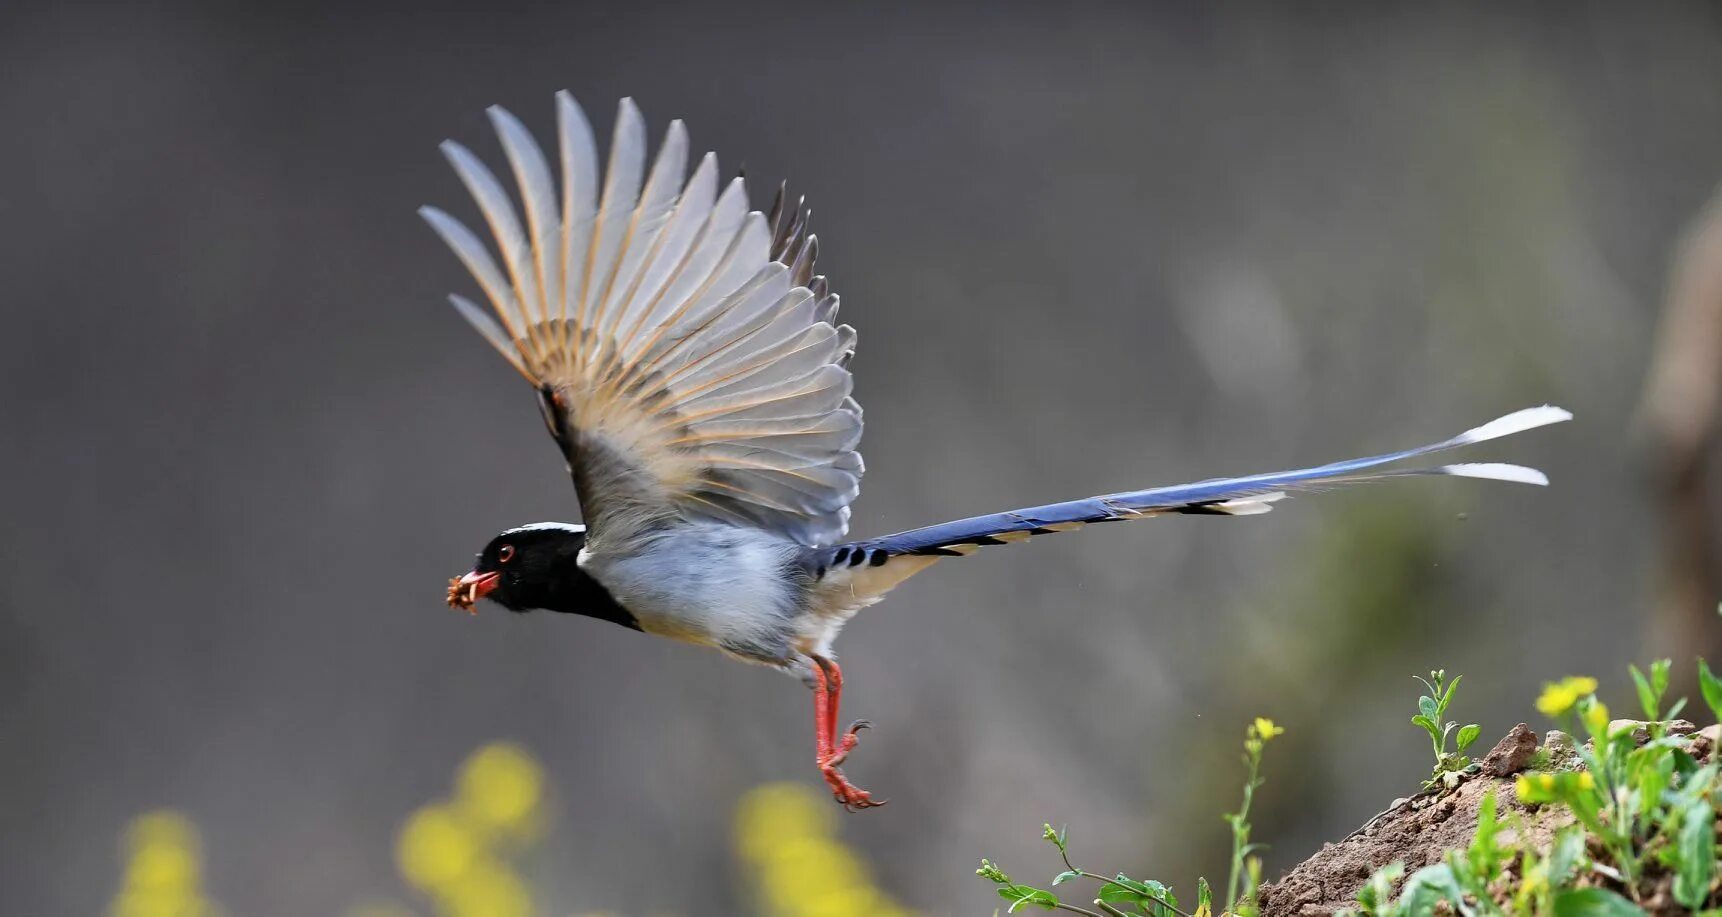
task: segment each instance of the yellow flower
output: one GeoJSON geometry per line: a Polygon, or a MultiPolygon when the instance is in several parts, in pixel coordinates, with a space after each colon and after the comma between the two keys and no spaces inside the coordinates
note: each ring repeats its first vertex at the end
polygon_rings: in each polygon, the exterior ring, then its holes
{"type": "MultiPolygon", "coordinates": [[[[906,917],[907,912],[876,886],[865,862],[836,836],[837,825],[830,805],[799,784],[782,783],[762,786],[743,796],[736,815],[735,838],[737,849],[753,876],[759,912],[776,917],[906,917]]],[[[993,865],[984,861],[978,874],[985,875],[993,865]]]]}
{"type": "Polygon", "coordinates": [[[110,917],[151,917],[162,914],[202,917],[216,912],[215,906],[202,892],[200,840],[195,826],[181,814],[163,810],[144,814],[134,820],[127,832],[128,857],[123,885],[112,901],[109,911],[110,917]]]}
{"type": "Polygon", "coordinates": [[[531,846],[544,826],[546,785],[543,768],[525,749],[511,743],[494,742],[477,749],[458,770],[453,797],[434,801],[415,810],[397,835],[396,862],[405,880],[432,899],[442,917],[527,917],[537,911],[529,887],[516,871],[513,857],[531,846]]]}
{"type": "Polygon", "coordinates": [[[496,742],[485,746],[472,754],[463,765],[457,779],[456,801],[463,815],[484,827],[527,834],[532,817],[539,807],[544,782],[542,768],[526,750],[512,743],[496,742]]]}
{"type": "Polygon", "coordinates": [[[1600,741],[1607,736],[1607,729],[1610,722],[1610,714],[1606,705],[1593,699],[1581,709],[1581,717],[1588,731],[1600,741]]]}
{"type": "Polygon", "coordinates": [[[1256,735],[1264,742],[1284,733],[1284,728],[1278,726],[1270,719],[1263,717],[1258,717],[1254,720],[1253,728],[1256,735]]]}
{"type": "Polygon", "coordinates": [[[1595,777],[1587,771],[1574,772],[1525,774],[1518,777],[1515,782],[1516,794],[1520,801],[1530,803],[1544,803],[1558,801],[1570,802],[1580,796],[1594,792],[1596,785],[1595,777]]]}
{"type": "Polygon", "coordinates": [[[482,854],[482,841],[447,806],[427,805],[414,813],[400,832],[397,845],[397,860],[400,871],[411,883],[422,889],[431,890],[448,886],[464,877],[482,854]]]}
{"type": "Polygon", "coordinates": [[[1598,685],[1596,679],[1589,677],[1575,676],[1564,678],[1558,682],[1547,683],[1536,702],[1538,710],[1550,718],[1558,717],[1568,712],[1584,697],[1593,694],[1598,685]]]}

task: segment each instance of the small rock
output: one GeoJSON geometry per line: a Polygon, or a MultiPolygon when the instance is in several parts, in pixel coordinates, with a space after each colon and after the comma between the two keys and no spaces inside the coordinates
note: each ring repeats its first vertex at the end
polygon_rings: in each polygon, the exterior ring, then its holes
{"type": "Polygon", "coordinates": [[[1636,745],[1644,745],[1648,740],[1648,725],[1645,721],[1621,718],[1609,721],[1605,734],[1611,737],[1617,733],[1630,730],[1636,745]]]}
{"type": "MultiPolygon", "coordinates": [[[[1519,723],[1481,760],[1483,774],[1496,778],[1514,775],[1526,769],[1538,747],[1538,737],[1525,723],[1519,723]]],[[[1551,737],[1557,733],[1551,732],[1551,737]]]]}
{"type": "Polygon", "coordinates": [[[1692,754],[1702,760],[1713,756],[1718,748],[1722,746],[1722,724],[1713,724],[1697,731],[1693,736],[1692,754]]]}
{"type": "Polygon", "coordinates": [[[1630,729],[1636,745],[1645,745],[1650,739],[1650,726],[1659,724],[1664,726],[1667,733],[1674,735],[1689,735],[1696,731],[1696,726],[1688,721],[1678,719],[1655,722],[1623,718],[1610,721],[1606,733],[1610,735],[1630,729]]]}
{"type": "Polygon", "coordinates": [[[1553,753],[1562,753],[1575,751],[1575,744],[1571,736],[1559,730],[1549,730],[1545,736],[1544,745],[1553,753]]]}

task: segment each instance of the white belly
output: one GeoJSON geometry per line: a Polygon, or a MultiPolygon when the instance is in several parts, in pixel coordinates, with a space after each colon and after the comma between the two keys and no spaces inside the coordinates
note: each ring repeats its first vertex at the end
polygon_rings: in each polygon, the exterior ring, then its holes
{"type": "Polygon", "coordinates": [[[788,573],[800,549],[794,542],[759,531],[715,523],[693,523],[642,539],[615,553],[582,551],[578,563],[635,616],[644,631],[699,644],[715,646],[757,661],[787,661],[794,635],[794,620],[799,616],[798,589],[788,573]]]}

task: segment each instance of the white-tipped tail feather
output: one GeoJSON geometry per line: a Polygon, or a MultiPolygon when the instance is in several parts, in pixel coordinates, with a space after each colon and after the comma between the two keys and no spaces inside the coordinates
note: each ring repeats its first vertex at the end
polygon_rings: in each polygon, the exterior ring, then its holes
{"type": "Polygon", "coordinates": [[[1462,463],[1442,466],[1437,470],[1449,475],[1545,486],[1549,483],[1547,476],[1539,470],[1521,465],[1502,463],[1462,463]]]}
{"type": "Polygon", "coordinates": [[[1086,524],[1170,515],[1253,515],[1272,511],[1275,502],[1295,491],[1308,491],[1404,477],[1447,475],[1546,486],[1549,479],[1538,469],[1507,463],[1461,463],[1419,468],[1378,469],[1415,457],[1475,444],[1571,419],[1570,412],[1550,404],[1510,413],[1446,440],[1413,449],[1308,468],[1113,494],[955,521],[829,549],[828,566],[882,566],[897,556],[953,556],[969,553],[979,546],[1021,541],[1021,534],[1035,535],[1071,530],[1086,524]]]}
{"type": "Polygon", "coordinates": [[[1450,442],[1455,446],[1472,444],[1503,437],[1531,429],[1572,419],[1572,413],[1562,408],[1550,405],[1544,405],[1514,412],[1464,432],[1450,442]]]}

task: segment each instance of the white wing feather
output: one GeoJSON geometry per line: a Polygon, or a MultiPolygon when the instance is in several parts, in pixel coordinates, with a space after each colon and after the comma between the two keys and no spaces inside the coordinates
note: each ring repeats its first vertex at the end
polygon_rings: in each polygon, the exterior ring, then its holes
{"type": "Polygon", "coordinates": [[[847,365],[856,341],[852,327],[835,325],[837,298],[812,271],[817,245],[799,208],[774,207],[772,219],[748,210],[745,187],[739,177],[720,190],[716,157],[707,153],[684,183],[690,144],[681,121],[672,122],[648,174],[645,121],[630,99],[620,105],[606,169],[599,175],[597,147],[589,122],[569,94],[557,95],[560,195],[548,160],[521,122],[499,106],[488,110],[519,193],[519,212],[497,176],[464,146],[445,142],[443,151],[476,202],[501,262],[461,222],[432,207],[420,211],[472,274],[496,318],[461,296],[450,297],[459,312],[524,376],[556,397],[576,435],[576,478],[593,485],[580,497],[595,539],[622,537],[642,519],[666,512],[769,528],[810,546],[841,538],[864,466],[856,450],[862,426],[847,365]]]}

